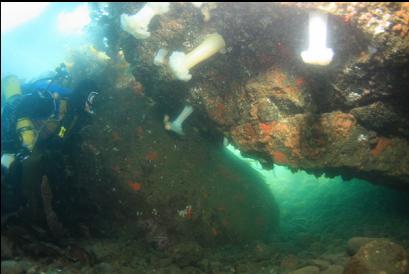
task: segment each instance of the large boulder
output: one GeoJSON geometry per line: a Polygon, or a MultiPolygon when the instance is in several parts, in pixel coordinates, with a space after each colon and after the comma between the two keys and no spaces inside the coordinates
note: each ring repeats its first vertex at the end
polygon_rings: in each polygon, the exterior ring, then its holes
{"type": "Polygon", "coordinates": [[[363,237],[354,237],[350,239],[349,238],[347,245],[347,250],[348,254],[352,256],[356,254],[361,247],[370,242],[376,240],[386,240],[384,239],[377,238],[363,237]]]}
{"type": "Polygon", "coordinates": [[[359,250],[350,260],[345,269],[345,274],[377,274],[381,273],[396,274],[406,274],[408,270],[408,255],[404,248],[399,245],[388,240],[373,240],[362,246],[359,250]]]}

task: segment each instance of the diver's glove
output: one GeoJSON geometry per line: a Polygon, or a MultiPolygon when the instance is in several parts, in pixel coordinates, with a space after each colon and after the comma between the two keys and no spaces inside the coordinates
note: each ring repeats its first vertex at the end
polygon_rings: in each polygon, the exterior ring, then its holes
{"type": "Polygon", "coordinates": [[[30,150],[28,150],[28,149],[24,147],[20,149],[19,150],[16,154],[16,158],[17,158],[19,162],[21,162],[29,158],[31,154],[30,150]]]}
{"type": "Polygon", "coordinates": [[[85,108],[84,109],[87,113],[91,114],[95,114],[94,110],[95,100],[97,96],[99,93],[95,91],[93,91],[88,94],[85,104],[85,108]]]}
{"type": "Polygon", "coordinates": [[[16,159],[15,154],[8,153],[1,155],[1,165],[5,170],[9,170],[10,166],[12,165],[15,160],[16,159]]]}

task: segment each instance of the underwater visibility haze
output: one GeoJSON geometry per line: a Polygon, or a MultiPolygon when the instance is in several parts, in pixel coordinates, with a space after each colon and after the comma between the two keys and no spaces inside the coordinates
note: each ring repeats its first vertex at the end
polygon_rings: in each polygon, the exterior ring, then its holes
{"type": "Polygon", "coordinates": [[[21,3],[1,2],[1,61],[1,165],[1,273],[142,273],[361,274],[409,274],[409,2],[301,2],[273,3],[159,2],[21,3]]]}

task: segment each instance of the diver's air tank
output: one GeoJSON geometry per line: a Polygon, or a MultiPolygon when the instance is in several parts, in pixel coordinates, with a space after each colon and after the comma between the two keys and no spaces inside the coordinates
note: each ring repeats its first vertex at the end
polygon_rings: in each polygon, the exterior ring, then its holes
{"type": "Polygon", "coordinates": [[[11,98],[17,95],[21,95],[21,86],[19,81],[17,77],[13,75],[9,76],[4,79],[4,94],[6,102],[9,102],[11,98]]]}
{"type": "MultiPolygon", "coordinates": [[[[31,120],[27,117],[22,117],[17,120],[16,125],[16,131],[20,139],[22,146],[26,147],[30,151],[32,151],[36,142],[38,135],[34,125],[31,120]]],[[[4,94],[6,102],[10,103],[13,98],[22,94],[21,90],[21,86],[20,82],[16,76],[9,76],[4,79],[4,94]]]]}

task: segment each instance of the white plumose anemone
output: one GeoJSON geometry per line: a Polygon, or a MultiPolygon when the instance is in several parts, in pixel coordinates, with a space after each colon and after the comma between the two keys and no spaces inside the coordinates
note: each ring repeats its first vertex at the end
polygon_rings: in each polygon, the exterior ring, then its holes
{"type": "Polygon", "coordinates": [[[169,120],[169,116],[167,115],[165,115],[164,120],[165,129],[168,130],[174,131],[176,133],[180,135],[184,135],[183,129],[182,126],[183,122],[190,116],[193,111],[193,107],[188,105],[186,105],[183,110],[173,122],[170,122],[169,120]]]}
{"type": "Polygon", "coordinates": [[[193,50],[187,54],[180,52],[173,52],[169,59],[169,64],[170,68],[178,80],[189,81],[192,76],[189,72],[189,70],[198,64],[214,55],[225,47],[225,42],[222,36],[218,33],[214,33],[207,36],[205,40],[197,47],[193,50]]]}
{"type": "Polygon", "coordinates": [[[332,60],[334,54],[331,48],[327,48],[326,44],[327,34],[327,15],[319,12],[314,11],[309,13],[309,46],[307,50],[302,52],[301,56],[304,62],[309,64],[325,66],[329,64],[332,60]]]}
{"type": "Polygon", "coordinates": [[[131,34],[137,39],[145,39],[149,37],[150,33],[148,30],[148,26],[152,18],[156,15],[164,14],[169,11],[169,7],[170,3],[168,2],[148,2],[139,12],[133,15],[122,14],[120,18],[121,22],[121,26],[123,30],[131,34]]]}
{"type": "Polygon", "coordinates": [[[166,59],[167,53],[168,55],[168,50],[161,48],[157,53],[154,58],[154,64],[158,66],[163,65],[165,64],[167,60],[166,59]]]}

